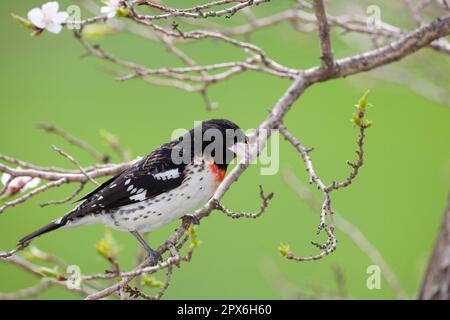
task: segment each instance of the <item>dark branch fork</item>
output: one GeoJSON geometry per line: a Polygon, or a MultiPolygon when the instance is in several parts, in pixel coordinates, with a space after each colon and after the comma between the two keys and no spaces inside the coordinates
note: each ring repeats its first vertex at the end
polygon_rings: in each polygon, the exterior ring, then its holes
{"type": "MultiPolygon", "coordinates": [[[[310,181],[321,191],[323,198],[320,207],[320,221],[318,230],[326,233],[327,239],[324,244],[313,243],[320,251],[319,255],[297,256],[289,251],[286,257],[300,262],[319,259],[336,250],[337,239],[335,235],[332,202],[330,195],[333,191],[347,187],[353,182],[364,162],[365,125],[359,125],[357,159],[355,163],[349,163],[352,172],[342,181],[325,184],[316,173],[310,154],[312,150],[305,147],[283,124],[286,116],[292,106],[309,87],[317,83],[368,71],[404,58],[424,47],[429,47],[444,53],[450,53],[450,47],[444,37],[450,34],[450,16],[446,15],[427,23],[421,21],[417,30],[408,32],[384,23],[374,30],[365,27],[365,20],[357,17],[338,17],[327,14],[324,1],[315,0],[312,7],[307,5],[305,10],[297,8],[262,18],[256,18],[250,11],[252,7],[268,2],[264,0],[219,0],[189,8],[172,8],[151,1],[135,0],[122,3],[124,10],[128,10],[123,18],[108,22],[114,29],[132,32],[151,40],[160,42],[183,63],[186,67],[167,67],[154,69],[117,57],[90,43],[85,38],[83,32],[86,25],[107,21],[107,16],[101,15],[79,21],[69,22],[80,27],[74,34],[88,54],[110,62],[126,70],[118,79],[123,80],[138,78],[157,85],[166,85],[201,94],[209,109],[213,108],[206,91],[210,85],[220,82],[246,71],[255,71],[293,81],[256,130],[256,147],[230,171],[211,199],[193,214],[192,219],[184,219],[179,228],[158,248],[157,253],[169,255],[155,266],[147,259],[130,271],[122,272],[114,259],[110,259],[114,271],[100,274],[82,275],[83,289],[74,290],[88,299],[100,299],[110,296],[150,299],[161,299],[172,280],[174,267],[191,260],[196,245],[192,222],[199,221],[217,209],[232,218],[257,218],[266,211],[273,194],[266,195],[260,186],[261,207],[256,213],[235,212],[225,207],[220,201],[231,186],[245,171],[264,148],[273,130],[277,130],[298,152],[305,165],[310,181]],[[268,27],[284,21],[296,21],[312,23],[318,27],[321,65],[304,70],[287,67],[269,57],[263,49],[249,42],[238,40],[232,36],[250,33],[260,28],[268,27]],[[363,33],[395,40],[389,44],[361,54],[334,60],[330,36],[330,27],[339,27],[349,31],[363,33]],[[243,51],[245,57],[241,60],[202,66],[178,47],[178,43],[193,42],[203,40],[219,41],[243,51]],[[183,31],[179,24],[173,24],[171,29],[157,24],[160,20],[178,18],[184,23],[196,26],[201,22],[203,27],[213,17],[228,17],[245,10],[250,23],[235,27],[208,25],[209,30],[183,31]],[[152,298],[137,287],[132,287],[130,283],[141,276],[154,274],[162,269],[166,269],[166,277],[158,293],[152,298]],[[139,6],[146,6],[159,12],[151,16],[139,13],[139,6]],[[97,281],[121,278],[121,281],[106,285],[97,281]],[[180,252],[191,237],[191,245],[184,255],[180,252]],[[314,14],[304,11],[314,9],[314,14]]],[[[51,125],[40,125],[44,130],[59,135],[68,142],[90,153],[100,164],[84,168],[74,157],[55,147],[56,151],[77,167],[72,169],[39,166],[0,154],[0,171],[11,175],[0,194],[4,194],[15,178],[20,177],[38,178],[45,180],[44,184],[12,200],[7,200],[0,208],[0,213],[52,188],[67,184],[79,183],[79,187],[65,199],[47,202],[42,205],[66,203],[79,194],[86,184],[100,178],[118,174],[131,165],[122,149],[115,142],[110,144],[111,148],[121,156],[122,163],[109,163],[110,158],[83,141],[51,125]]],[[[16,254],[17,250],[0,253],[0,260],[14,264],[39,277],[44,277],[39,268],[16,254]]],[[[16,298],[35,295],[53,285],[64,286],[67,279],[59,275],[49,281],[16,293],[16,298]]],[[[417,6],[413,14],[418,23],[417,6]]]]}

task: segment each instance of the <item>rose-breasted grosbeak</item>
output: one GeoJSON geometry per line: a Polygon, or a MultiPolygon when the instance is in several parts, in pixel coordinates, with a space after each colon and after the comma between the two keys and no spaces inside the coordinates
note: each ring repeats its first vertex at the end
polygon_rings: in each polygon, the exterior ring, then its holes
{"type": "Polygon", "coordinates": [[[211,198],[218,186],[224,178],[227,168],[235,155],[231,150],[238,143],[245,143],[248,139],[239,127],[231,121],[220,119],[215,119],[204,122],[184,135],[168,143],[162,145],[147,156],[135,163],[123,172],[107,181],[80,200],[84,201],[67,214],[36,231],[19,240],[18,246],[23,247],[29,244],[34,238],[51,231],[64,227],[73,227],[85,224],[100,223],[119,230],[131,232],[144,247],[155,263],[159,257],[155,253],[141,236],[139,232],[147,232],[163,226],[178,218],[182,217],[211,198]]]}

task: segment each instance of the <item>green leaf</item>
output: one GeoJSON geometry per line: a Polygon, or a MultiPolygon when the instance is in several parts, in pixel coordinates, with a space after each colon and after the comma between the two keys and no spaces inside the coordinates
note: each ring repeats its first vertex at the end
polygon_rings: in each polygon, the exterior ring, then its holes
{"type": "Polygon", "coordinates": [[[131,11],[127,8],[119,8],[116,13],[116,16],[119,17],[126,17],[130,15],[131,13],[131,11]]]}
{"type": "Polygon", "coordinates": [[[371,127],[373,124],[373,122],[365,118],[366,112],[366,108],[372,106],[368,101],[369,90],[367,90],[359,100],[358,104],[354,105],[358,108],[358,112],[354,113],[353,113],[351,121],[354,125],[358,126],[358,127],[366,129],[371,127]]]}
{"type": "Polygon", "coordinates": [[[28,29],[33,29],[33,24],[28,20],[20,16],[13,13],[11,13],[11,17],[14,18],[12,19],[24,27],[28,29]]]}
{"type": "Polygon", "coordinates": [[[164,284],[162,281],[158,280],[153,277],[147,276],[148,275],[143,275],[142,278],[142,285],[145,286],[152,288],[161,288],[164,284]]]}
{"type": "Polygon", "coordinates": [[[110,232],[106,232],[105,235],[96,246],[96,251],[103,257],[109,260],[114,258],[117,256],[118,248],[117,244],[112,235],[110,232]]]}
{"type": "Polygon", "coordinates": [[[289,254],[290,254],[291,250],[290,252],[290,246],[286,244],[282,243],[281,242],[278,248],[279,253],[284,257],[285,257],[289,254]]]}
{"type": "Polygon", "coordinates": [[[52,269],[46,267],[42,267],[38,269],[37,268],[37,272],[41,274],[41,275],[45,277],[57,279],[61,276],[59,272],[58,271],[58,267],[55,267],[52,269]]]}
{"type": "Polygon", "coordinates": [[[42,251],[36,247],[32,246],[30,249],[24,252],[23,252],[22,256],[27,260],[31,261],[32,260],[39,260],[44,261],[48,259],[48,254],[42,251]]]}
{"type": "Polygon", "coordinates": [[[199,240],[196,232],[196,228],[192,223],[189,227],[188,232],[191,242],[191,247],[194,248],[198,247],[202,242],[203,241],[199,240]]]}
{"type": "Polygon", "coordinates": [[[358,103],[358,107],[362,109],[365,109],[368,105],[368,96],[370,92],[370,90],[366,90],[362,97],[360,99],[358,103]]]}
{"type": "Polygon", "coordinates": [[[361,126],[362,122],[362,120],[364,119],[360,118],[358,113],[353,113],[353,115],[351,121],[354,124],[358,126],[361,126]]]}
{"type": "Polygon", "coordinates": [[[91,25],[86,25],[83,29],[83,35],[87,37],[88,38],[95,39],[103,37],[114,33],[116,31],[115,30],[107,25],[103,24],[89,24],[91,25]]]}

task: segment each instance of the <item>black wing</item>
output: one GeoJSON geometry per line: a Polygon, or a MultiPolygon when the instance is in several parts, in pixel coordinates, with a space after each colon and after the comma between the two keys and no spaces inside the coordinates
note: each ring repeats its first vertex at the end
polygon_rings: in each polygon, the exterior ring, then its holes
{"type": "Polygon", "coordinates": [[[172,149],[174,142],[162,146],[120,174],[107,181],[83,198],[84,202],[77,208],[64,218],[69,219],[115,208],[150,199],[162,193],[173,189],[181,185],[184,179],[184,172],[185,164],[174,164],[172,160],[172,149]]]}

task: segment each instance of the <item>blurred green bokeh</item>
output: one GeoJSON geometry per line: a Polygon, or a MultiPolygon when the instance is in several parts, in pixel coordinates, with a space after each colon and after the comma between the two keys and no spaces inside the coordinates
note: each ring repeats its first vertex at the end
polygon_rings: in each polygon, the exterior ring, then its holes
{"type": "MultiPolygon", "coordinates": [[[[104,152],[111,152],[98,134],[102,128],[118,135],[121,142],[134,156],[144,155],[169,139],[174,128],[191,128],[195,120],[222,117],[236,121],[242,128],[253,128],[260,122],[288,86],[289,82],[257,73],[246,73],[211,87],[210,97],[220,105],[217,110],[206,112],[201,97],[171,88],[153,86],[142,81],[117,82],[109,72],[112,66],[91,57],[80,59],[81,46],[67,29],[57,36],[47,33],[35,38],[9,18],[12,11],[25,17],[27,11],[43,2],[2,0],[0,16],[0,84],[1,100],[0,153],[42,165],[71,166],[52,151],[50,145],[55,144],[73,155],[84,165],[92,164],[91,156],[66,144],[59,138],[40,131],[36,127],[37,122],[49,122],[86,140],[104,152]]],[[[345,161],[353,158],[357,133],[349,121],[356,102],[366,89],[371,89],[370,101],[376,106],[369,110],[368,118],[374,120],[374,127],[369,130],[366,147],[367,161],[358,178],[352,186],[333,195],[335,209],[358,227],[379,250],[398,276],[402,286],[411,297],[415,296],[431,250],[446,202],[450,178],[450,113],[447,106],[430,100],[405,87],[388,81],[374,80],[365,74],[312,86],[296,103],[286,119],[287,126],[308,146],[314,146],[313,158],[319,175],[327,182],[345,177],[348,171],[345,161]]],[[[315,234],[319,216],[284,182],[283,172],[292,169],[302,181],[307,182],[302,161],[289,145],[281,141],[279,174],[261,177],[258,166],[253,166],[232,188],[223,201],[227,206],[239,210],[253,210],[259,206],[258,183],[276,194],[268,210],[259,220],[232,220],[217,212],[202,221],[198,234],[203,243],[196,252],[192,261],[175,270],[173,281],[165,297],[171,299],[264,299],[295,298],[286,282],[305,291],[319,287],[337,289],[332,268],[338,267],[343,271],[350,297],[367,299],[390,299],[396,297],[383,279],[381,290],[368,290],[366,286],[368,259],[346,235],[338,231],[338,251],[321,261],[299,264],[283,259],[276,250],[280,242],[289,243],[296,254],[307,255],[318,251],[308,243],[318,240],[315,234]]],[[[80,265],[83,273],[101,272],[110,266],[96,254],[94,247],[104,234],[105,226],[94,225],[51,233],[33,242],[41,249],[56,254],[70,264],[80,265]]],[[[23,205],[9,209],[0,216],[0,249],[12,249],[19,238],[69,210],[70,205],[39,208],[39,202],[66,197],[76,186],[66,186],[37,197],[23,205]]],[[[295,32],[287,23],[252,34],[251,40],[283,64],[300,68],[318,64],[318,45],[315,35],[295,32]]],[[[106,49],[122,57],[133,59],[150,67],[180,64],[159,45],[130,35],[112,35],[99,40],[106,49]]],[[[449,59],[425,48],[420,53],[397,64],[412,72],[410,81],[419,76],[436,83],[445,90],[449,90],[449,59]]],[[[243,56],[238,49],[218,43],[205,42],[183,46],[201,64],[232,60],[243,56]]],[[[13,266],[0,262],[0,292],[11,292],[35,284],[37,279],[13,266]]],[[[128,234],[113,231],[113,235],[121,247],[119,258],[124,270],[131,268],[138,243],[128,234]]],[[[335,56],[339,58],[362,51],[359,47],[341,39],[352,39],[370,47],[370,38],[336,34],[333,38],[335,56]]],[[[150,244],[158,245],[178,226],[177,222],[149,235],[150,244]]],[[[260,6],[256,12],[266,14],[287,8],[292,2],[285,0],[260,6]]],[[[80,297],[53,287],[38,298],[72,299],[80,297]]],[[[382,16],[392,23],[401,23],[393,10],[382,16]]],[[[225,23],[241,23],[243,18],[237,15],[225,23]]],[[[64,8],[72,2],[64,1],[60,7],[64,8]]],[[[155,277],[162,279],[163,272],[155,277]]]]}

